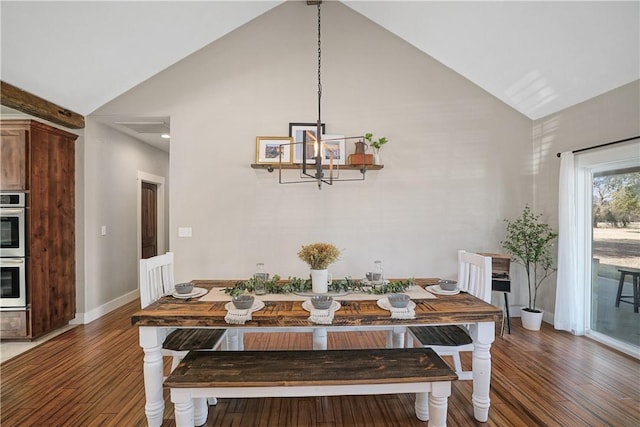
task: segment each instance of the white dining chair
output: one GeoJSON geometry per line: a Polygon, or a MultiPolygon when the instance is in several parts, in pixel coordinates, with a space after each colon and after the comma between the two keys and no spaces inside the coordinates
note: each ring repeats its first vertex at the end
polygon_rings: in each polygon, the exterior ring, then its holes
{"type": "MultiPolygon", "coordinates": [[[[165,295],[170,295],[175,291],[174,270],[174,255],[171,251],[165,254],[139,260],[139,282],[141,306],[143,309],[165,295]]],[[[222,329],[175,329],[168,333],[163,343],[162,356],[172,357],[171,373],[190,350],[216,350],[222,343],[226,330],[222,329]]],[[[217,401],[216,397],[194,399],[194,411],[196,415],[196,426],[206,422],[206,404],[216,405],[217,401]]]]}
{"type": "MultiPolygon", "coordinates": [[[[163,296],[170,295],[175,291],[174,272],[174,255],[171,251],[166,254],[140,260],[140,274],[139,279],[141,306],[143,309],[163,296]]],[[[173,357],[171,370],[173,371],[182,358],[191,350],[208,350],[215,349],[221,342],[226,330],[222,329],[176,329],[167,335],[163,345],[163,352],[168,356],[173,357]]]]}
{"type": "MultiPolygon", "coordinates": [[[[473,378],[472,371],[463,371],[460,359],[460,351],[473,351],[474,347],[472,339],[467,328],[456,325],[444,325],[442,326],[431,326],[409,327],[410,338],[415,338],[423,347],[429,347],[442,356],[452,356],[454,363],[454,368],[460,380],[469,380],[473,378]]],[[[492,258],[460,250],[458,254],[458,286],[461,291],[467,292],[490,304],[491,298],[491,284],[492,258]]]]}

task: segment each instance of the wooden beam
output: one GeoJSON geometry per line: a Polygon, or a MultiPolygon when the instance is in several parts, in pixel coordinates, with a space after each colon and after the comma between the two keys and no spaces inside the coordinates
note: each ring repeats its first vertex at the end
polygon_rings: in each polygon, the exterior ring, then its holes
{"type": "Polygon", "coordinates": [[[84,116],[59,106],[7,83],[0,80],[0,104],[5,106],[71,129],[83,129],[85,126],[84,116]]]}

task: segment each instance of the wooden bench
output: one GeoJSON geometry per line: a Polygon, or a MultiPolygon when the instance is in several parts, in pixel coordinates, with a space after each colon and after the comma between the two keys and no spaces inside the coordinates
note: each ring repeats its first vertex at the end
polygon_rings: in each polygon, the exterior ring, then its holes
{"type": "Polygon", "coordinates": [[[416,393],[415,410],[417,418],[423,421],[429,420],[429,426],[446,426],[447,400],[451,392],[451,381],[457,379],[455,372],[430,348],[405,348],[399,349],[320,350],[310,351],[193,351],[187,355],[165,381],[164,386],[171,389],[171,400],[174,404],[176,425],[180,427],[199,425],[205,422],[207,417],[207,407],[200,405],[195,415],[193,401],[212,396],[220,398],[285,397],[416,393]]]}

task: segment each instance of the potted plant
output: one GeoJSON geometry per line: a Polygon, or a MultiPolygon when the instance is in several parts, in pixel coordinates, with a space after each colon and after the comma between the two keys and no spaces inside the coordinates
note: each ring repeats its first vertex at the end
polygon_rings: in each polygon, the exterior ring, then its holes
{"type": "Polygon", "coordinates": [[[378,139],[373,139],[373,133],[365,133],[364,138],[368,141],[368,145],[373,148],[374,154],[374,164],[380,164],[379,151],[382,147],[384,145],[389,142],[386,137],[382,137],[378,139]]]}
{"type": "Polygon", "coordinates": [[[539,288],[549,275],[556,271],[550,251],[553,242],[557,235],[549,225],[540,221],[541,214],[534,215],[527,204],[521,215],[513,221],[507,220],[506,236],[501,243],[502,247],[509,253],[513,261],[524,266],[527,275],[528,295],[528,306],[520,311],[523,325],[526,329],[539,330],[542,320],[542,312],[536,308],[537,294],[539,288]]]}
{"type": "Polygon", "coordinates": [[[298,254],[299,258],[306,262],[311,267],[312,289],[314,293],[327,293],[330,280],[327,268],[332,263],[338,260],[341,252],[337,247],[329,243],[314,243],[302,246],[298,254]]]}

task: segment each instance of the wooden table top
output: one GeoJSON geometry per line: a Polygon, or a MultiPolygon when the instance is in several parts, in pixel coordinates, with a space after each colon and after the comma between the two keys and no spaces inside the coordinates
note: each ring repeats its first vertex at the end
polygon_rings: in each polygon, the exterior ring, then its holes
{"type": "MultiPolygon", "coordinates": [[[[362,326],[402,326],[432,324],[460,324],[482,322],[493,322],[497,325],[501,324],[503,314],[500,308],[487,303],[469,294],[462,292],[458,295],[444,296],[439,295],[433,299],[414,299],[416,318],[409,320],[391,319],[389,311],[379,308],[375,300],[344,301],[341,308],[334,313],[334,319],[332,325],[318,325],[308,320],[309,312],[302,308],[302,301],[269,301],[268,297],[262,298],[265,302],[265,308],[252,313],[252,320],[243,325],[231,325],[225,322],[224,318],[227,312],[225,308],[226,301],[204,302],[196,300],[183,300],[167,296],[162,298],[145,308],[133,314],[131,319],[132,325],[172,327],[180,326],[189,327],[271,327],[319,327],[362,326]]],[[[238,280],[193,280],[196,286],[209,289],[213,287],[231,287],[238,280]]],[[[417,285],[422,286],[437,283],[437,279],[414,279],[417,285]]]]}

